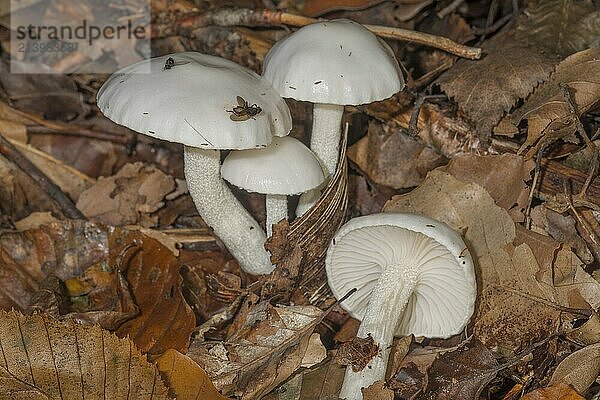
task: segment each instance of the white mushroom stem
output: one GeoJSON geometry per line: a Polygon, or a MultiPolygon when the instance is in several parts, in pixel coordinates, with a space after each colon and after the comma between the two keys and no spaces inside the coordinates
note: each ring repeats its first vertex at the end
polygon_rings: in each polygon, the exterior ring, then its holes
{"type": "MultiPolygon", "coordinates": [[[[326,178],[331,177],[334,173],[337,166],[339,154],[339,147],[342,129],[341,128],[341,123],[344,110],[344,105],[324,104],[316,103],[313,109],[313,123],[312,127],[310,148],[314,152],[324,168],[326,178]]],[[[301,216],[314,205],[320,196],[321,191],[317,189],[304,193],[300,198],[296,211],[297,216],[301,216]]]]}
{"type": "Polygon", "coordinates": [[[235,197],[222,179],[220,173],[220,150],[209,150],[185,146],[184,153],[184,169],[189,192],[202,218],[215,232],[238,262],[243,270],[249,273],[257,275],[270,273],[273,269],[269,256],[264,247],[266,236],[260,225],[256,222],[235,197]]]}
{"type": "Polygon", "coordinates": [[[272,225],[277,223],[282,220],[288,218],[287,196],[285,195],[266,194],[266,225],[267,237],[270,237],[272,234],[272,225]]]}
{"type": "Polygon", "coordinates": [[[394,264],[386,267],[373,290],[363,319],[357,334],[358,337],[365,338],[370,335],[379,347],[379,352],[364,369],[358,372],[353,372],[351,367],[347,368],[341,391],[339,397],[348,400],[362,400],[361,388],[368,387],[378,380],[384,379],[391,347],[398,322],[401,318],[407,303],[416,285],[418,274],[417,269],[409,265],[402,265],[394,264]]]}

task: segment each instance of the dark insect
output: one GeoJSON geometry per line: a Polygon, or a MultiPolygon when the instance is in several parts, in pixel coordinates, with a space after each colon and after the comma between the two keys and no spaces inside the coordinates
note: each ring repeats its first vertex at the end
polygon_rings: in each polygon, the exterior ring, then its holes
{"type": "Polygon", "coordinates": [[[177,62],[171,57],[169,57],[165,62],[165,64],[163,68],[163,70],[169,70],[179,65],[184,65],[190,63],[190,61],[177,61],[177,62]]]}
{"type": "Polygon", "coordinates": [[[225,110],[231,114],[230,119],[234,121],[245,121],[251,118],[254,119],[256,118],[253,118],[262,112],[262,108],[255,104],[250,105],[247,101],[240,96],[236,97],[238,105],[231,110],[225,110]]]}

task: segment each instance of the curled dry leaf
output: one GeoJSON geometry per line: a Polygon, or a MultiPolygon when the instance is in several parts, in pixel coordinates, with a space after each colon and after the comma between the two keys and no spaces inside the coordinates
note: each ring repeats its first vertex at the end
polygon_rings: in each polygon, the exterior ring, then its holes
{"type": "Polygon", "coordinates": [[[217,388],[227,395],[234,394],[246,399],[259,398],[285,380],[300,367],[308,346],[310,337],[315,327],[321,320],[324,314],[321,310],[313,306],[285,306],[273,307],[267,302],[261,302],[248,312],[232,337],[225,342],[209,343],[196,340],[191,344],[188,355],[208,373],[217,388]]]}
{"type": "Polygon", "coordinates": [[[554,372],[549,384],[563,383],[571,386],[576,389],[579,394],[584,395],[587,390],[594,382],[600,374],[600,343],[596,343],[574,352],[562,361],[554,372]]]}
{"type": "Polygon", "coordinates": [[[509,353],[514,352],[526,344],[555,333],[559,326],[560,307],[571,307],[570,300],[575,294],[589,298],[592,308],[597,300],[585,293],[592,288],[575,255],[556,242],[550,244],[554,247],[540,249],[540,254],[534,253],[540,246],[541,242],[537,241],[538,235],[517,240],[517,231],[514,223],[507,212],[495,204],[494,200],[481,186],[471,183],[465,183],[446,173],[436,170],[430,173],[424,183],[407,195],[394,197],[383,209],[388,212],[400,211],[421,214],[443,221],[457,231],[462,233],[474,259],[478,278],[478,300],[474,317],[475,322],[474,335],[487,346],[497,346],[509,353]],[[551,272],[558,269],[569,271],[568,287],[554,281],[551,272]],[[559,254],[555,259],[542,259],[543,255],[559,254]]]}
{"type": "Polygon", "coordinates": [[[342,137],[340,157],[337,168],[327,185],[323,190],[319,199],[307,212],[293,222],[287,227],[286,223],[277,227],[277,237],[267,243],[264,247],[276,257],[272,261],[276,264],[276,268],[268,279],[269,290],[265,292],[265,296],[272,296],[277,292],[276,288],[281,288],[280,294],[284,297],[278,301],[284,302],[289,298],[291,290],[290,279],[294,282],[292,295],[295,304],[323,304],[324,300],[332,296],[326,283],[325,268],[325,255],[330,241],[344,221],[348,202],[348,179],[346,155],[347,131],[342,137]],[[294,251],[290,255],[286,254],[290,249],[294,251]]]}
{"type": "Polygon", "coordinates": [[[394,400],[394,392],[386,386],[385,382],[380,380],[375,382],[368,387],[361,389],[363,396],[363,400],[394,400]]]}
{"type": "Polygon", "coordinates": [[[568,85],[576,111],[580,115],[595,107],[600,101],[600,47],[595,47],[569,56],[558,65],[548,82],[538,88],[526,102],[511,115],[510,119],[514,125],[518,125],[521,120],[528,119],[527,139],[520,149],[521,153],[531,146],[535,146],[528,154],[533,154],[539,147],[539,143],[543,136],[547,135],[549,139],[555,140],[567,138],[575,133],[576,127],[571,117],[570,109],[560,89],[560,84],[568,85]]]}
{"type": "Polygon", "coordinates": [[[107,178],[102,178],[92,187],[82,193],[76,205],[85,216],[96,222],[118,226],[130,224],[139,224],[145,227],[150,227],[156,225],[157,217],[148,215],[156,211],[164,205],[165,196],[173,191],[176,187],[174,178],[164,173],[155,167],[139,163],[127,164],[116,174],[107,178]]]}
{"type": "Polygon", "coordinates": [[[168,383],[169,389],[177,400],[227,400],[227,398],[219,393],[214,386],[205,371],[201,368],[191,359],[185,355],[180,353],[173,349],[169,349],[155,360],[155,364],[166,382],[168,383]]]}
{"type": "Polygon", "coordinates": [[[120,339],[97,326],[88,327],[70,322],[64,324],[41,314],[25,316],[16,312],[0,312],[0,390],[0,398],[23,399],[67,399],[90,398],[121,399],[170,399],[156,367],[146,360],[129,339],[120,339]]]}

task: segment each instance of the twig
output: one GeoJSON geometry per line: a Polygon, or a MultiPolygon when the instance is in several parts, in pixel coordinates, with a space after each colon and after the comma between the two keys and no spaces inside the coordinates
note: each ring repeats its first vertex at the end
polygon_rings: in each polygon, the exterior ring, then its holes
{"type": "Polygon", "coordinates": [[[417,97],[409,123],[408,132],[411,136],[416,137],[418,136],[419,132],[417,124],[418,124],[418,119],[420,111],[425,100],[434,99],[444,99],[447,97],[444,95],[426,95],[422,92],[417,97]]]}
{"type": "Polygon", "coordinates": [[[502,27],[511,20],[514,16],[511,14],[507,14],[501,18],[493,24],[489,26],[486,26],[482,28],[476,27],[472,27],[473,33],[477,35],[487,35],[495,32],[502,27]]]}
{"type": "MultiPolygon", "coordinates": [[[[275,25],[286,25],[300,27],[313,23],[327,20],[311,18],[279,11],[265,10],[256,10],[240,8],[223,8],[209,12],[196,12],[185,15],[171,24],[154,27],[153,37],[159,37],[177,34],[188,35],[195,29],[212,25],[221,26],[268,27],[275,25]],[[176,27],[174,32],[172,27],[176,27]]],[[[448,38],[420,32],[398,28],[375,25],[365,25],[365,27],[377,35],[385,38],[416,43],[436,48],[469,59],[479,59],[481,55],[481,49],[462,45],[448,38]]]]}
{"type": "Polygon", "coordinates": [[[39,126],[27,126],[27,134],[56,134],[68,136],[72,136],[85,137],[114,143],[123,145],[129,148],[136,145],[137,140],[136,135],[132,135],[129,138],[121,135],[117,135],[85,128],[67,129],[57,129],[50,127],[38,125],[39,126]]]}
{"type": "Polygon", "coordinates": [[[538,151],[536,159],[534,176],[529,195],[525,215],[525,227],[530,230],[531,218],[530,213],[533,199],[540,173],[541,167],[542,157],[545,150],[550,143],[543,143],[540,147],[538,151]]]}
{"type": "Polygon", "coordinates": [[[450,14],[456,10],[464,1],[465,0],[454,0],[447,6],[441,10],[437,13],[438,18],[443,19],[446,15],[450,14]]]}
{"type": "Polygon", "coordinates": [[[77,209],[69,197],[53,182],[11,143],[0,133],[0,154],[13,163],[38,184],[61,209],[66,217],[74,219],[85,219],[84,215],[77,209]]]}

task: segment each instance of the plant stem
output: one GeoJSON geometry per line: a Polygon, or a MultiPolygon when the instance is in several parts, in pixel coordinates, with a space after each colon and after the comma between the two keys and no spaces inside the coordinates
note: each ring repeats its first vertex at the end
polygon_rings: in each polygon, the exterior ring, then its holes
{"type": "Polygon", "coordinates": [[[272,233],[272,226],[277,223],[284,219],[288,219],[287,199],[287,195],[266,194],[266,225],[267,237],[271,237],[272,233]]]}

